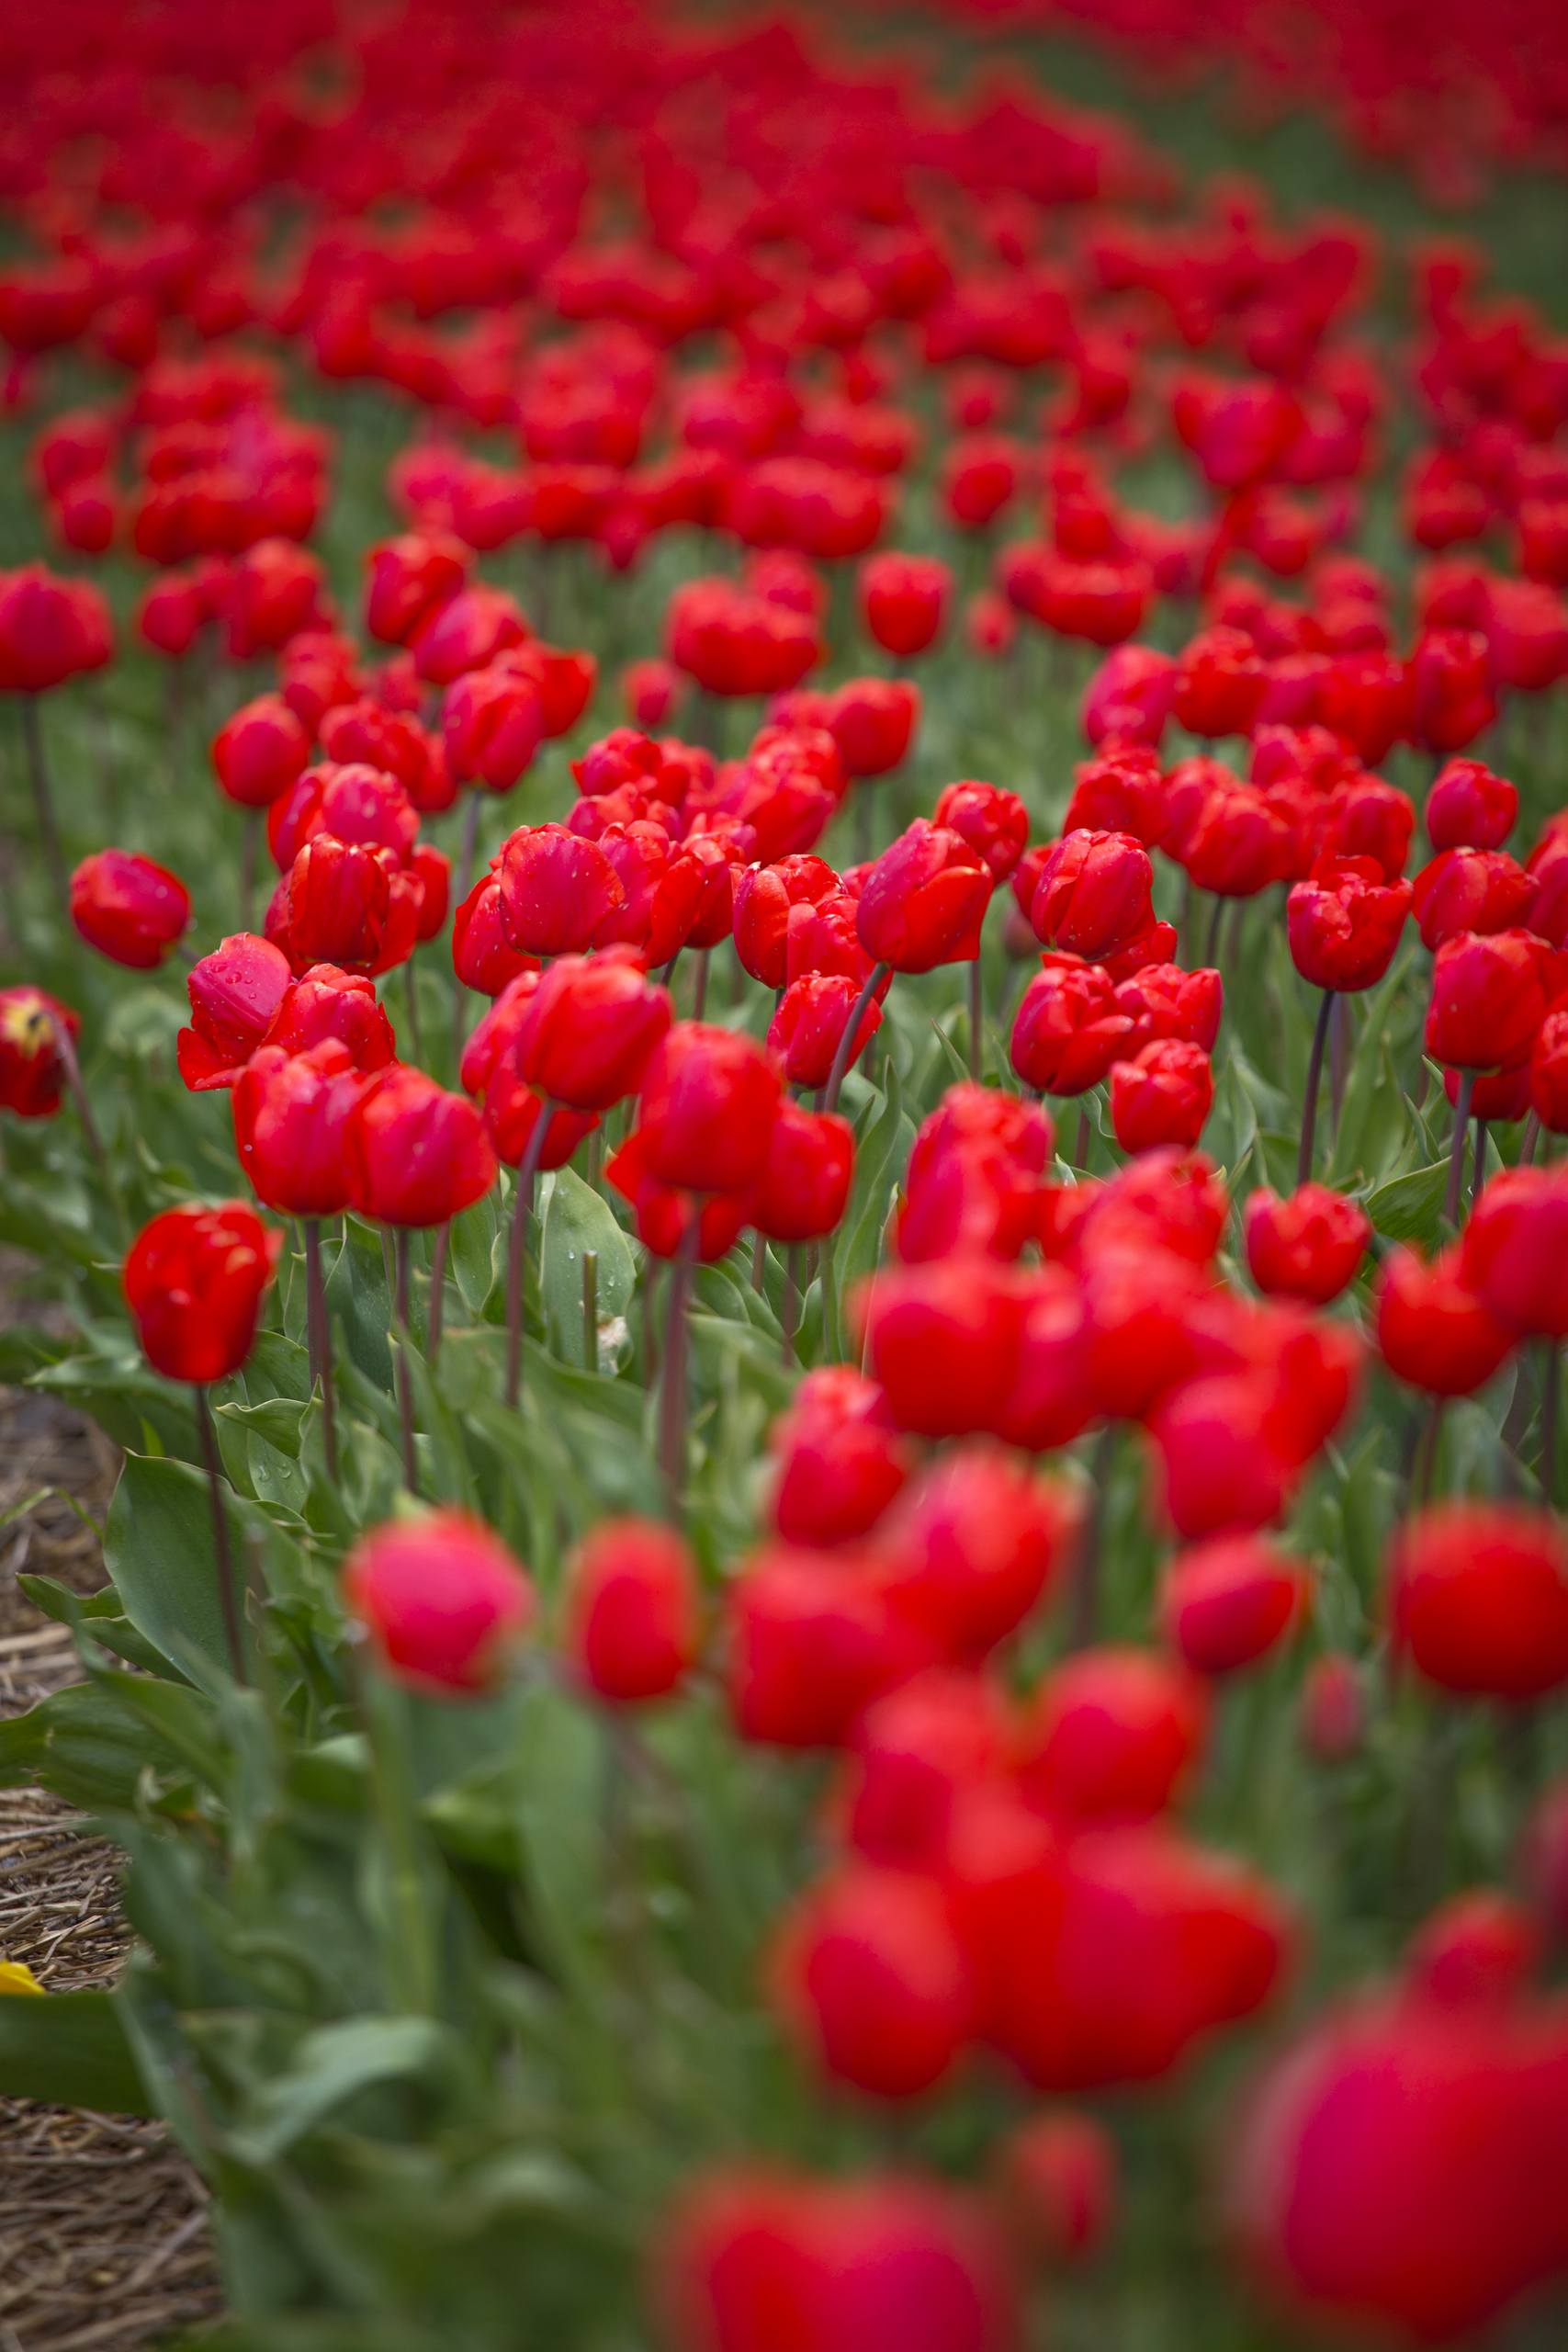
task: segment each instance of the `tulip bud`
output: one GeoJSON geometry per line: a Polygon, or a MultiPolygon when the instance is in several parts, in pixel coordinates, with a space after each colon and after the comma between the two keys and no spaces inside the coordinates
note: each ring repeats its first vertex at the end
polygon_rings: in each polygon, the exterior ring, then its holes
{"type": "Polygon", "coordinates": [[[998,2187],[1008,2215],[1023,2246],[1051,2267],[1089,2259],[1100,2251],[1111,2228],[1116,2199],[1117,2171],[1114,2144],[1105,2128],[1091,2117],[1063,2109],[1041,2113],[1016,2128],[1002,2145],[998,2161],[998,2187]]]}

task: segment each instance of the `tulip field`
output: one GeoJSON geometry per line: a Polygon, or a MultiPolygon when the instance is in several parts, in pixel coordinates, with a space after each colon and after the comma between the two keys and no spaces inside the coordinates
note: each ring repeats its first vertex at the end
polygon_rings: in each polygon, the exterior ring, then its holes
{"type": "Polygon", "coordinates": [[[0,2352],[180,2342],[244,2352],[1272,2352],[1442,2344],[1553,2352],[1568,2333],[1568,32],[1546,1],[1258,0],[742,9],[501,0],[62,0],[0,26],[0,2352]]]}

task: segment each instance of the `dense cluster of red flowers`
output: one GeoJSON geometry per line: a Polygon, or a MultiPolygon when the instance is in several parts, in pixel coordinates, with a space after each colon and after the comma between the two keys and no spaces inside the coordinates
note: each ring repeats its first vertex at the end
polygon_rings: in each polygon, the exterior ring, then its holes
{"type": "MultiPolygon", "coordinates": [[[[1081,2100],[1157,2088],[1303,1972],[1303,1905],[1190,1823],[1234,1684],[1310,1645],[1299,1729],[1314,1766],[1358,1755],[1379,1702],[1303,1523],[1314,1476],[1373,1395],[1417,1428],[1371,1614],[1393,1681],[1521,1722],[1568,1684],[1568,1543],[1555,1512],[1557,1357],[1567,1329],[1568,814],[1538,752],[1568,681],[1568,345],[1458,240],[1393,256],[1340,216],[1285,220],[1245,180],[1187,192],[1127,130],[1012,81],[945,95],[916,70],[852,70],[784,21],[745,31],[590,8],[364,12],[292,0],[270,12],[157,8],[63,72],[87,6],[7,26],[0,51],[25,98],[0,141],[0,197],[27,249],[0,270],[8,401],[32,420],[31,487],[58,557],[0,575],[0,691],[17,703],[61,921],[101,958],[186,987],[176,1066],[254,1197],[154,1215],[124,1257],[123,1296],[152,1369],[204,1393],[246,1363],[293,1218],[307,1247],[310,1380],[337,1460],[321,1226],[352,1215],[389,1239],[406,1486],[433,1499],[408,1365],[410,1233],[434,1232],[425,1349],[438,1351],[451,1221],[506,1198],[505,1403],[522,1406],[536,1181],[578,1163],[664,1276],[657,1442],[671,1512],[581,1530],[561,1590],[544,1593],[491,1529],[448,1507],[360,1532],[343,1566],[342,1607],[388,1673],[447,1699],[490,1693],[530,1642],[594,1705],[633,1710],[720,1687],[738,1741],[821,1760],[820,1836],[761,1968],[769,2009],[808,2078],[877,2111],[1000,2075],[1035,2099],[962,2190],[908,2166],[840,2178],[758,2164],[697,2181],[663,2229],[650,2294],[681,2352],[1005,2352],[1031,2273],[1089,2257],[1116,2224],[1116,2137],[1081,2100]],[[116,660],[218,698],[208,786],[245,878],[209,928],[197,882],[118,842],[69,859],[39,706],[116,660]],[[782,1272],[784,1360],[808,1363],[772,1430],[756,1544],[716,1564],[683,1522],[693,1285],[750,1238],[754,1286],[782,1272]],[[1449,1094],[1428,1217],[1378,1229],[1357,1173],[1320,1182],[1319,1094],[1339,1114],[1369,996],[1416,990],[1425,1029],[1384,1085],[1449,1094]],[[1202,1147],[1228,1077],[1225,980],[1265,933],[1314,1035],[1309,1063],[1269,1074],[1300,1125],[1226,1170],[1202,1147]],[[1071,774],[935,781],[927,734],[960,672],[997,701],[1031,695],[1036,648],[1080,717],[1071,774]],[[411,427],[385,481],[391,522],[344,582],[312,542],[333,495],[333,437],[296,414],[300,374],[395,396],[411,427]],[[859,1283],[838,1288],[863,1151],[908,1026],[940,1007],[954,1080],[923,1103],[859,1283]],[[1443,1411],[1508,1371],[1510,1494],[1437,1491],[1443,1411]],[[546,619],[567,562],[606,605],[673,581],[643,642],[546,619]],[[1107,1601],[1116,1500],[1164,1552],[1152,1589],[1107,1601]],[[1362,552],[1371,492],[1402,410],[1399,560],[1362,552]],[[129,627],[85,570],[113,552],[140,567],[129,627]],[[1188,491],[1180,520],[1142,503],[1140,468],[1158,457],[1188,491]],[[418,976],[441,976],[457,1042],[418,1036],[418,976]],[[1369,334],[1382,278],[1402,310],[1407,370],[1369,334]],[[62,353],[96,389],[61,406],[62,353]]],[[[1568,1931],[1568,1799],[1535,1789],[1519,1894],[1476,1891],[1426,1920],[1393,1981],[1319,2007],[1234,2113],[1221,2199],[1237,2267],[1292,2306],[1442,2341],[1568,2275],[1568,2015],[1542,1972],[1568,1931]]],[[[1508,143],[1561,161],[1568,83],[1536,6],[1427,12],[1438,117],[1404,65],[1406,11],[1337,8],[1334,60],[1291,0],[1222,19],[1160,0],[1100,13],[1107,29],[1160,49],[1237,39],[1263,85],[1301,67],[1362,141],[1457,179],[1508,143]]],[[[0,989],[0,1106],[93,1126],[75,1010],[30,983],[0,989]]]]}

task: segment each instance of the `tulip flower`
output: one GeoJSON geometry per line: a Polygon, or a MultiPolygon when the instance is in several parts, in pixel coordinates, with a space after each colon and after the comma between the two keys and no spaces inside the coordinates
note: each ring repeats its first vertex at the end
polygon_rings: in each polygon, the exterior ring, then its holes
{"type": "Polygon", "coordinates": [[[1233,2222],[1254,2269],[1292,2312],[1359,2324],[1374,2319],[1404,2338],[1427,2343],[1473,2338],[1520,2298],[1568,2267],[1568,2230],[1555,2186],[1564,2154],[1562,2085],[1568,2067],[1568,2032],[1557,2004],[1458,2005],[1382,1995],[1327,2014],[1272,2066],[1258,2087],[1227,2161],[1233,2222]],[[1399,2198],[1389,2205],[1378,2185],[1398,2180],[1399,2198]]]}
{"type": "Polygon", "coordinates": [[[506,843],[498,867],[502,923],[511,945],[520,953],[543,956],[581,953],[592,944],[604,918],[626,904],[625,887],[601,848],[556,824],[520,829],[506,843]]]}
{"type": "Polygon", "coordinates": [[[278,695],[261,695],[236,711],[212,741],[211,755],[220,789],[231,801],[251,809],[270,806],[300,777],[308,763],[310,741],[290,707],[278,695]]]}
{"type": "Polygon", "coordinates": [[[1359,1204],[1325,1187],[1308,1182],[1284,1200],[1264,1186],[1248,1195],[1244,1216],[1245,1240],[1249,1270],[1259,1290],[1324,1305],[1341,1294],[1354,1278],[1372,1237],[1371,1222],[1359,1204]]]}
{"type": "Polygon", "coordinates": [[[281,1247],[282,1234],[266,1227],[248,1205],[236,1202],[210,1209],[193,1204],[161,1213],[139,1232],[123,1262],[122,1285],[142,1349],[152,1367],[167,1378],[192,1383],[209,1494],[218,1586],[231,1668],[237,1682],[246,1679],[239,1588],[221,1491],[220,1459],[206,1389],[241,1369],[255,1337],[263,1299],[272,1281],[281,1247]]]}
{"type": "Polygon", "coordinates": [[[1167,1572],[1161,1593],[1160,1614],[1165,1638],[1187,1666],[1201,1674],[1220,1678],[1251,1666],[1273,1649],[1303,1615],[1311,1588],[1305,1570],[1254,1534],[1219,1538],[1179,1553],[1167,1572]]]}
{"type": "Polygon", "coordinates": [[[774,1999],[794,2039],[824,2078],[885,2099],[908,2099],[929,2091],[952,2071],[971,2025],[971,1995],[965,1961],[940,1886],[913,1874],[853,1862],[808,1892],[784,1924],[770,1958],[769,1975],[774,1999]]]}
{"type": "Polygon", "coordinates": [[[1430,1507],[1402,1523],[1390,1544],[1385,1571],[1390,1620],[1395,1644],[1425,1679],[1445,1691],[1518,1703],[1537,1699],[1568,1682],[1568,1546],[1551,1513],[1499,1504],[1456,1502],[1430,1507]]]}
{"type": "Polygon", "coordinates": [[[457,1511],[440,1511],[372,1529],[351,1551],[342,1568],[344,1599],[387,1671],[413,1687],[456,1697],[479,1697],[495,1685],[511,1649],[530,1628],[537,1602],[527,1573],[501,1541],[479,1521],[457,1511]]]}
{"type": "Polygon", "coordinates": [[[70,876],[69,909],[73,926],[88,944],[110,960],[134,969],[152,969],[164,960],[185,933],[190,920],[190,896],[180,879],[168,869],[140,854],[108,848],[84,860],[70,876]]]}
{"type": "Polygon", "coordinates": [[[1111,1114],[1117,1142],[1126,1152],[1134,1153],[1168,1145],[1195,1146],[1213,1102],[1213,1083],[1209,1057],[1200,1046],[1180,1039],[1156,1039],[1128,1059],[1118,1061],[1111,1076],[1111,1114]]]}
{"type": "Polygon", "coordinates": [[[886,553],[867,558],[861,568],[858,582],[862,615],[865,628],[877,643],[897,658],[908,659],[929,649],[942,629],[953,583],[949,567],[933,558],[886,553]]]}
{"type": "Polygon", "coordinates": [[[1309,1063],[1297,1172],[1298,1187],[1311,1176],[1318,1094],[1335,995],[1364,990],[1382,979],[1392,962],[1412,902],[1411,886],[1403,880],[1386,881],[1377,861],[1354,855],[1321,858],[1309,878],[1292,887],[1287,902],[1287,932],[1292,958],[1303,977],[1323,991],[1309,1063]]]}
{"type": "Polygon", "coordinates": [[[689,1547],[674,1531],[657,1522],[628,1518],[602,1521],[581,1544],[568,1566],[565,1651],[577,1677],[597,1698],[615,1706],[637,1705],[668,1696],[681,1684],[695,1660],[698,1645],[697,1573],[689,1547]]]}
{"type": "Polygon", "coordinates": [[[853,2346],[908,2341],[910,2352],[1008,2352],[1016,2333],[1015,2292],[1008,2256],[989,2219],[962,2194],[932,2179],[867,2175],[837,2180],[739,2169],[689,2188],[660,2243],[660,2299],[672,2344],[688,2352],[762,2352],[782,2307],[798,2318],[801,2343],[816,2352],[853,2352],[853,2346]]]}

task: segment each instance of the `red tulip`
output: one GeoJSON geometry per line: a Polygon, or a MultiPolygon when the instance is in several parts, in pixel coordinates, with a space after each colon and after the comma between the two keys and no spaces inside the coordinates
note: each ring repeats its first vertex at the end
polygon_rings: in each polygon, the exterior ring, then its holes
{"type": "Polygon", "coordinates": [[[988,2222],[955,2191],[933,2182],[875,2176],[820,2182],[799,2175],[736,2172],[713,2177],[689,2192],[660,2243],[660,2290],[671,2340],[680,2352],[865,2352],[865,2347],[898,2345],[901,2352],[1009,2352],[1015,2340],[1013,2292],[1006,2257],[988,2222]],[[781,2312],[788,2317],[789,2335],[779,2335],[781,2312]]]}
{"type": "Polygon", "coordinates": [[[1447,762],[1428,792],[1425,813],[1427,833],[1435,852],[1467,847],[1491,851],[1501,848],[1516,820],[1519,797],[1516,786],[1475,760],[1453,759],[1447,762]]]}
{"type": "Polygon", "coordinates": [[[1386,1563],[1388,1602],[1394,1640],[1423,1677],[1444,1690],[1514,1702],[1533,1701],[1568,1681],[1568,1545],[1551,1514],[1502,1504],[1454,1502],[1413,1514],[1395,1532],[1386,1563]]]}
{"type": "Polygon", "coordinates": [[[1411,887],[1404,881],[1387,882],[1375,862],[1359,856],[1321,859],[1310,878],[1293,885],[1286,905],[1290,952],[1298,971],[1314,986],[1325,990],[1354,992],[1371,987],[1383,978],[1393,957],[1411,904],[1411,887]]]}
{"type": "MultiPolygon", "coordinates": [[[[862,991],[855,979],[840,976],[807,974],[792,980],[784,990],[767,1034],[768,1046],[780,1059],[785,1082],[810,1090],[826,1086],[862,991]]],[[[844,1067],[852,1069],[882,1024],[882,1008],[873,998],[861,1013],[844,1067]]]]}
{"type": "Polygon", "coordinates": [[[186,931],[190,917],[189,893],[173,872],[137,854],[109,848],[87,857],[76,867],[70,879],[70,915],[74,927],[86,943],[108,959],[133,969],[151,969],[162,963],[186,931]]]}
{"type": "Polygon", "coordinates": [[[604,1521],[580,1544],[568,1568],[565,1651],[580,1680],[598,1697],[613,1704],[640,1703],[667,1695],[678,1687],[694,1662],[699,1640],[696,1567],[688,1546],[677,1532],[659,1522],[628,1518],[604,1521]]]}
{"type": "Polygon", "coordinates": [[[951,2071],[961,2051],[970,2020],[970,1994],[964,1960],[939,1887],[912,1874],[855,1862],[810,1891],[787,1918],[773,1949],[769,1971],[774,1997],[796,2041],[825,2077],[883,2098],[904,2099],[929,2091],[951,2071]]]}
{"type": "Polygon", "coordinates": [[[212,741],[211,755],[220,788],[229,799],[246,808],[263,808],[276,801],[305,772],[310,746],[305,730],[286,701],[276,695],[263,695],[238,709],[212,741]]]}
{"type": "Polygon", "coordinates": [[[605,919],[626,903],[625,887],[600,846],[556,824],[519,829],[506,842],[498,866],[502,925],[513,946],[521,953],[543,956],[581,953],[592,945],[605,919]]]}
{"type": "Polygon", "coordinates": [[[1156,1039],[1129,1059],[1117,1062],[1111,1079],[1111,1111],[1117,1143],[1130,1154],[1169,1145],[1195,1146],[1213,1102],[1213,1080],[1209,1057],[1201,1046],[1180,1039],[1156,1039]]]}
{"type": "Polygon", "coordinates": [[[831,1114],[812,1112],[787,1101],[781,1102],[773,1121],[766,1161],[747,1199],[747,1222],[772,1241],[791,1244],[823,1238],[837,1229],[847,1209],[854,1170],[853,1131],[847,1121],[831,1114]]]}
{"type": "Polygon", "coordinates": [[[1120,1007],[1111,979],[1099,966],[1060,951],[1042,957],[1042,967],[1026,988],[1014,1021],[1009,1055],[1013,1068],[1024,1081],[1043,1092],[1068,1096],[1081,1093],[1104,1080],[1113,1060],[1129,1046],[1133,1024],[1120,1007]]]}
{"type": "Polygon", "coordinates": [[[1185,1669],[1140,1649],[1109,1647],[1084,1651],[1052,1671],[1036,1693],[1021,1729],[1016,1752],[1020,1789],[1032,1807],[1063,1823],[1144,1821],[1167,1809],[1196,1770],[1206,1740],[1208,1710],[1201,1686],[1185,1669]]]}
{"type": "Polygon", "coordinates": [[[941,631],[953,585],[949,567],[937,559],[887,552],[868,557],[860,568],[859,585],[862,614],[866,628],[878,644],[898,658],[908,659],[929,649],[941,631]]]}
{"type": "Polygon", "coordinates": [[[871,1861],[906,1870],[939,1870],[948,1860],[951,1837],[967,1792],[1004,1784],[1010,1766],[1013,1734],[1008,1697],[996,1684],[976,1674],[933,1668],[874,1702],[861,1720],[846,1766],[843,1800],[845,1835],[856,1851],[871,1861]]]}
{"type": "Polygon", "coordinates": [[[333,1039],[292,1055],[275,1046],[258,1048],[237,1076],[232,1095],[235,1143],[241,1165],[263,1205],[281,1213],[310,1218],[338,1215],[349,1204],[349,1182],[344,1144],[346,1123],[361,1091],[362,1080],[348,1047],[333,1039]]]}
{"type": "Polygon", "coordinates": [[[392,1026],[369,978],[323,964],[310,967],[284,989],[262,1042],[292,1054],[303,1052],[330,1040],[344,1044],[362,1075],[377,1072],[394,1060],[396,1046],[392,1026]]]}
{"type": "Polygon", "coordinates": [[[1305,1183],[1284,1200],[1264,1186],[1248,1195],[1244,1215],[1245,1238],[1249,1271],[1259,1290],[1323,1305],[1338,1296],[1355,1277],[1371,1238],[1371,1223],[1358,1203],[1320,1184],[1305,1183]]]}
{"type": "Polygon", "coordinates": [[[382,1070],[360,1094],[346,1124],[344,1142],[351,1204],[360,1215],[396,1227],[442,1225],[480,1198],[496,1181],[496,1157],[477,1110],[462,1096],[447,1092],[422,1072],[400,1064],[382,1070]]]}
{"type": "Polygon", "coordinates": [[[928,971],[942,964],[974,960],[978,954],[981,929],[992,886],[989,870],[959,835],[919,819],[870,866],[858,903],[856,922],[860,944],[874,962],[908,974],[928,971]]]}
{"type": "Polygon", "coordinates": [[[1463,1237],[1461,1259],[1461,1275],[1499,1322],[1517,1335],[1539,1335],[1556,1340],[1568,1336],[1568,1169],[1519,1167],[1502,1171],[1480,1191],[1463,1237]]]}
{"type": "Polygon", "coordinates": [[[203,1385],[227,1378],[243,1365],[255,1336],[263,1299],[270,1284],[283,1239],[280,1231],[265,1227],[249,1205],[237,1202],[209,1209],[194,1204],[161,1213],[141,1230],[124,1261],[123,1287],[142,1350],[155,1371],[172,1379],[203,1385]]]}
{"type": "Polygon", "coordinates": [[[248,933],[225,937],[220,947],[194,964],[186,982],[192,1014],[190,1026],[178,1032],[176,1053],[181,1078],[192,1092],[231,1086],[249,1057],[262,1043],[290,984],[288,960],[272,942],[248,933]]]}
{"type": "Polygon", "coordinates": [[[1483,936],[1463,932],[1445,940],[1435,957],[1425,1036],[1426,1050],[1434,1058],[1457,1069],[1491,1070],[1527,1060],[1547,1009],[1547,978],[1551,952],[1531,933],[1514,929],[1483,936]]]}
{"type": "Polygon", "coordinates": [[[939,797],[932,818],[936,825],[957,833],[984,862],[995,885],[1006,881],[1019,863],[1028,842],[1029,820],[1025,805],[1016,794],[981,781],[968,780],[947,785],[939,797]]]}
{"type": "Polygon", "coordinates": [[[800,1551],[778,1546],[753,1555],[730,1589],[729,1694],[737,1728],[746,1740],[795,1748],[841,1746],[868,1704],[932,1661],[911,1627],[890,1609],[880,1566],[862,1553],[800,1551]]]}
{"type": "Polygon", "coordinates": [[[1410,1250],[1394,1250],[1384,1261],[1376,1293],[1376,1332],[1379,1350],[1391,1371],[1403,1382],[1438,1396],[1471,1395],[1500,1368],[1515,1340],[1511,1328],[1500,1322],[1465,1276],[1461,1254],[1456,1248],[1427,1265],[1410,1250]]]}
{"type": "Polygon", "coordinates": [[[0,1107],[26,1119],[51,1116],[59,1110],[67,1080],[67,1059],[62,1044],[70,1046],[80,1033],[80,1015],[41,990],[24,985],[0,989],[0,1107]]]}
{"type": "Polygon", "coordinates": [[[1292,2308],[1363,2324],[1371,2319],[1420,2344],[1472,2338],[1524,2293],[1568,2267],[1568,2219],[1558,2187],[1567,2154],[1568,2027],[1558,2006],[1532,2005],[1515,2010],[1381,1998],[1331,2014],[1265,2076],[1228,2163],[1234,2225],[1252,2267],[1292,2308]]]}
{"type": "Polygon", "coordinates": [[[1179,1554],[1167,1572],[1161,1593],[1161,1624],[1167,1640],[1187,1666],[1199,1673],[1219,1678],[1250,1666],[1272,1650],[1301,1618],[1311,1592],[1308,1576],[1301,1566],[1256,1536],[1239,1535],[1214,1540],[1179,1554]]]}
{"type": "Polygon", "coordinates": [[[529,993],[517,1033],[518,1070],[528,1084],[548,1100],[581,1111],[601,1112],[640,1089],[649,1058],[671,1027],[671,1006],[667,992],[651,981],[635,950],[615,947],[590,957],[558,957],[529,993]]]}
{"type": "Polygon", "coordinates": [[[648,1061],[641,1087],[638,1127],[647,1143],[649,1170],[660,1184],[700,1192],[744,1193],[759,1181],[766,1163],[781,1097],[779,1075],[768,1054],[740,1033],[685,1021],[668,1031],[648,1061]]]}
{"type": "Polygon", "coordinates": [[[880,1389],[851,1367],[834,1365],[808,1373],[769,1439],[776,1471],[772,1499],[772,1524],[784,1542],[793,1546],[825,1547],[855,1541],[875,1525],[903,1486],[909,1473],[909,1450],[895,1426],[880,1389]]]}
{"type": "Polygon", "coordinates": [[[343,1582],[345,1604],[361,1623],[379,1662],[392,1676],[419,1689],[453,1696],[481,1696],[498,1682],[509,1651],[527,1630],[536,1611],[536,1594],[526,1572],[495,1534],[479,1521],[458,1511],[440,1511],[376,1528],[361,1538],[344,1563],[343,1582]]]}
{"type": "Polygon", "coordinates": [[[1016,2127],[1002,2144],[996,2167],[1006,2212],[1021,2242],[1050,2268],[1090,2258],[1100,2252],[1112,2223],[1117,2185],[1116,2145],[1106,2129],[1090,2116],[1065,2109],[1044,2110],[1016,2127]]]}
{"type": "Polygon", "coordinates": [[[1152,864],[1143,845],[1127,834],[1079,831],[1067,834],[1053,846],[1042,867],[1030,913],[1032,928],[1045,945],[1099,959],[1148,927],[1151,918],[1152,864]]]}

